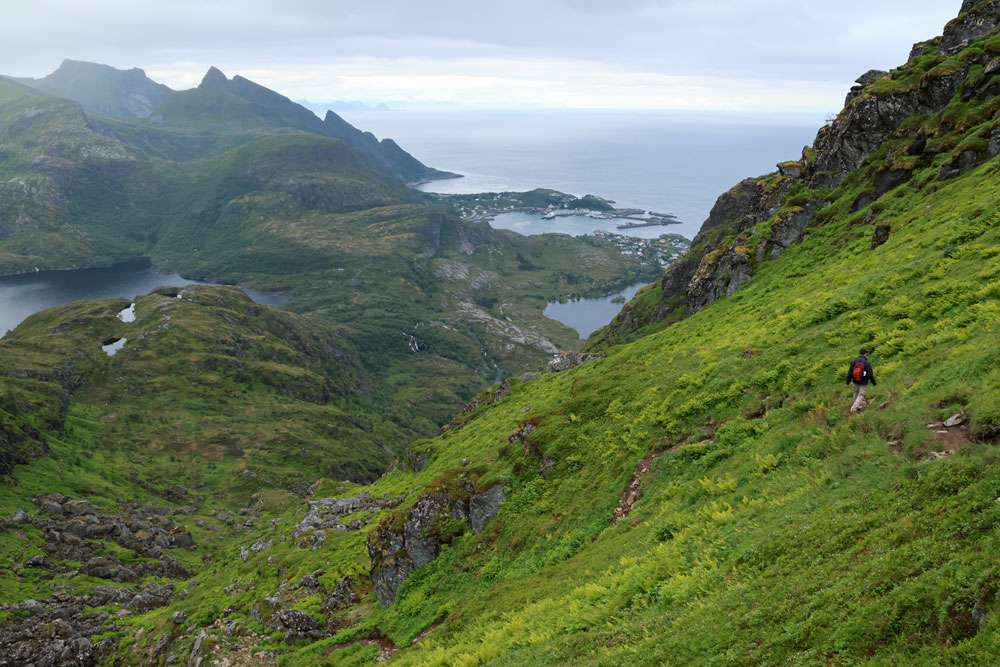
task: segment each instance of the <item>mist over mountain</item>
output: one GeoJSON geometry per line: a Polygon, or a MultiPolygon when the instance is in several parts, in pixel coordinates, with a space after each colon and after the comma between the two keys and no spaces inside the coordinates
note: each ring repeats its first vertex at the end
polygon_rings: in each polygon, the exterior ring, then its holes
{"type": "Polygon", "coordinates": [[[15,79],[48,95],[67,98],[78,102],[88,111],[128,118],[146,118],[172,89],[148,78],[142,69],[119,70],[109,66],[66,59],[55,72],[39,79],[15,79]]]}

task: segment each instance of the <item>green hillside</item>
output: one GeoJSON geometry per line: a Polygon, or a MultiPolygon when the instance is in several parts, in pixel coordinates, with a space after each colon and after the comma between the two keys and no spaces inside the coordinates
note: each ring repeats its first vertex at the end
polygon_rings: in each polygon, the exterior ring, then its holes
{"type": "Polygon", "coordinates": [[[570,295],[599,295],[658,275],[655,266],[624,255],[610,242],[554,236],[527,238],[461,220],[449,207],[426,199],[343,141],[323,135],[324,123],[288,99],[239,77],[230,80],[214,69],[199,88],[165,96],[159,119],[124,120],[90,114],[70,100],[43,96],[14,82],[0,82],[0,273],[109,265],[140,256],[150,256],[155,267],[191,277],[278,291],[292,298],[289,308],[341,331],[389,399],[375,406],[387,414],[405,405],[408,432],[431,436],[471,397],[499,374],[520,374],[544,362],[557,350],[579,347],[575,331],[541,316],[547,302],[570,295]],[[177,153],[196,145],[201,159],[180,159],[177,153]]]}
{"type": "MultiPolygon", "coordinates": [[[[435,403],[393,377],[416,358],[430,376],[472,363],[476,345],[463,349],[457,329],[505,327],[507,292],[526,298],[600,249],[556,235],[534,242],[467,224],[419,202],[376,202],[393,192],[371,184],[357,196],[373,208],[293,207],[292,224],[276,230],[266,219],[291,194],[305,202],[305,174],[325,164],[332,145],[308,143],[317,163],[257,182],[234,159],[211,186],[231,203],[252,195],[266,203],[231,224],[221,207],[203,219],[242,239],[290,239],[345,264],[283,277],[276,269],[246,274],[272,289],[284,279],[308,318],[254,306],[226,288],[187,288],[179,301],[157,293],[138,300],[136,323],[116,323],[117,301],[84,302],[36,315],[4,340],[0,437],[14,464],[48,448],[49,455],[12,468],[0,504],[0,567],[14,575],[0,582],[0,651],[15,663],[158,664],[220,660],[230,664],[359,665],[385,660],[404,665],[993,665],[1000,653],[1000,456],[1000,203],[997,199],[1000,2],[968,2],[940,38],[916,46],[906,66],[864,76],[840,113],[800,158],[724,193],[687,257],[634,299],[585,356],[566,357],[550,371],[509,378],[481,393],[435,437],[409,442],[377,480],[363,487],[322,468],[327,451],[392,432],[393,419],[352,421],[370,405],[390,400],[400,413],[429,413],[435,403]],[[389,355],[373,373],[363,347],[376,336],[368,327],[398,292],[437,318],[416,333],[436,355],[389,355]],[[869,348],[877,380],[865,411],[850,415],[846,368],[861,346],[869,348]],[[380,284],[351,257],[405,257],[412,268],[380,284]],[[142,332],[113,357],[100,357],[98,337],[128,335],[130,326],[142,332]],[[315,289],[341,272],[351,276],[351,299],[315,289]],[[533,250],[561,260],[525,269],[533,250]],[[241,442],[213,438],[223,427],[241,442]],[[346,244],[338,224],[356,231],[346,244]]],[[[168,236],[163,247],[165,264],[201,261],[168,236]]]]}

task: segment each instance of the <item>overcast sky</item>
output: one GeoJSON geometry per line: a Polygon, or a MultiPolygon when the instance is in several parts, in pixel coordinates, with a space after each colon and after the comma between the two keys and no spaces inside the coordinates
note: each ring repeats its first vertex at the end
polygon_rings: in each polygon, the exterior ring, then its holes
{"type": "Polygon", "coordinates": [[[64,58],[95,61],[121,68],[140,67],[156,80],[178,89],[196,86],[209,66],[215,65],[228,75],[241,74],[294,99],[466,104],[476,106],[540,105],[547,107],[838,111],[854,78],[870,68],[888,69],[904,63],[912,43],[938,35],[946,22],[957,15],[962,0],[502,0],[371,0],[367,2],[335,0],[33,0],[5,3],[0,29],[4,57],[0,71],[7,75],[40,77],[54,70],[64,58]]]}

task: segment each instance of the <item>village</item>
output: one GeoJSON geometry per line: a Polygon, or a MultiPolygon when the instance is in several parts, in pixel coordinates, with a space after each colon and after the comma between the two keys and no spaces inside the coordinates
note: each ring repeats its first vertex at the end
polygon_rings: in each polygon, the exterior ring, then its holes
{"type": "Polygon", "coordinates": [[[624,255],[637,255],[641,257],[641,265],[656,264],[664,268],[672,264],[685,255],[690,247],[690,241],[679,235],[673,234],[665,234],[653,239],[643,239],[596,229],[593,236],[615,243],[624,255]]]}

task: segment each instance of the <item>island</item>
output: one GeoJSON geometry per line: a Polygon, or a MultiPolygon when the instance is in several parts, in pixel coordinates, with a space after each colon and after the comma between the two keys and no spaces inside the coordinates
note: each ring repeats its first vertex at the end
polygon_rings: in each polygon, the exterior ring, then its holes
{"type": "Polygon", "coordinates": [[[432,198],[449,204],[465,219],[471,221],[492,221],[497,215],[520,212],[540,215],[543,220],[552,220],[559,217],[582,216],[606,220],[630,220],[617,227],[621,229],[676,224],[682,224],[674,215],[659,213],[633,208],[615,208],[614,201],[590,194],[580,197],[550,189],[538,188],[530,191],[520,192],[492,192],[469,194],[452,194],[428,193],[432,198]]]}

